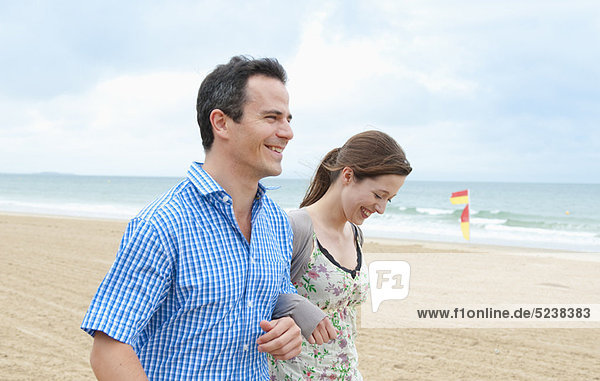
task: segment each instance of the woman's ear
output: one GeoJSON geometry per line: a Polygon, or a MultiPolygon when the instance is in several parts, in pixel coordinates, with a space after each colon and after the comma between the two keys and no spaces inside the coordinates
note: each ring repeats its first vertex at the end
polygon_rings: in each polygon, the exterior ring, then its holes
{"type": "Polygon", "coordinates": [[[228,128],[227,123],[229,118],[227,116],[221,109],[215,109],[210,112],[209,119],[212,126],[213,133],[217,138],[217,136],[223,139],[228,139],[228,128]]]}
{"type": "Polygon", "coordinates": [[[342,180],[342,184],[347,185],[351,183],[354,179],[354,173],[352,168],[348,167],[344,167],[341,172],[342,180]]]}

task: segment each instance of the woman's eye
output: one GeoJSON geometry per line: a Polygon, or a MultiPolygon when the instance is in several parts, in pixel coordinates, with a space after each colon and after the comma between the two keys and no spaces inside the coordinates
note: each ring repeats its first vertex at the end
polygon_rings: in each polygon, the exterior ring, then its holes
{"type": "Polygon", "coordinates": [[[382,199],[382,197],[375,193],[374,192],[374,196],[378,199],[382,199]]]}

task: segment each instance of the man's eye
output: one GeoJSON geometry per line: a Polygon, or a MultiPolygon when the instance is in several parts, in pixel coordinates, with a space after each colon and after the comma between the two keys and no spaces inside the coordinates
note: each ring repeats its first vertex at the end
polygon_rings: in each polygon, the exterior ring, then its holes
{"type": "Polygon", "coordinates": [[[382,197],[375,193],[374,192],[374,196],[378,199],[382,199],[382,197]]]}

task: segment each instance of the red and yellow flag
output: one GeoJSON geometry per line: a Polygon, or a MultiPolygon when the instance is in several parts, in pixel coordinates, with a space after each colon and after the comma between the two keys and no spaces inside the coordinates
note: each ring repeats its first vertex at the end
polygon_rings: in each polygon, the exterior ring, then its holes
{"type": "Polygon", "coordinates": [[[469,189],[457,192],[453,192],[450,198],[451,204],[466,204],[466,205],[462,212],[461,217],[461,228],[463,236],[466,240],[470,240],[470,221],[469,214],[470,216],[469,209],[469,189]]]}
{"type": "Polygon", "coordinates": [[[469,189],[461,191],[452,193],[450,200],[452,204],[468,204],[469,202],[469,189]]]}
{"type": "Polygon", "coordinates": [[[466,240],[470,240],[470,221],[469,205],[467,204],[463,210],[462,214],[461,215],[461,228],[463,235],[463,236],[466,240]]]}

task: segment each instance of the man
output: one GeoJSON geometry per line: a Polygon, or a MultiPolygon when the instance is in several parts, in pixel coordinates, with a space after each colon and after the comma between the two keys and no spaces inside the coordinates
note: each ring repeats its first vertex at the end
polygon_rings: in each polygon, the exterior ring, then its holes
{"type": "MultiPolygon", "coordinates": [[[[205,164],[192,163],[186,179],[151,204],[130,222],[126,230],[114,264],[100,286],[82,323],[82,329],[95,336],[90,362],[98,379],[116,380],[121,379],[268,379],[265,351],[277,359],[290,359],[300,352],[300,329],[289,316],[271,319],[277,299],[296,292],[289,279],[292,233],[285,213],[265,195],[260,179],[281,174],[282,151],[293,136],[284,68],[274,59],[255,60],[235,56],[229,63],[219,66],[205,78],[198,93],[197,112],[205,153],[205,164]]],[[[323,342],[334,336],[330,322],[322,320],[315,331],[323,342]]],[[[303,328],[303,334],[309,336],[316,323],[303,328]]]]}

